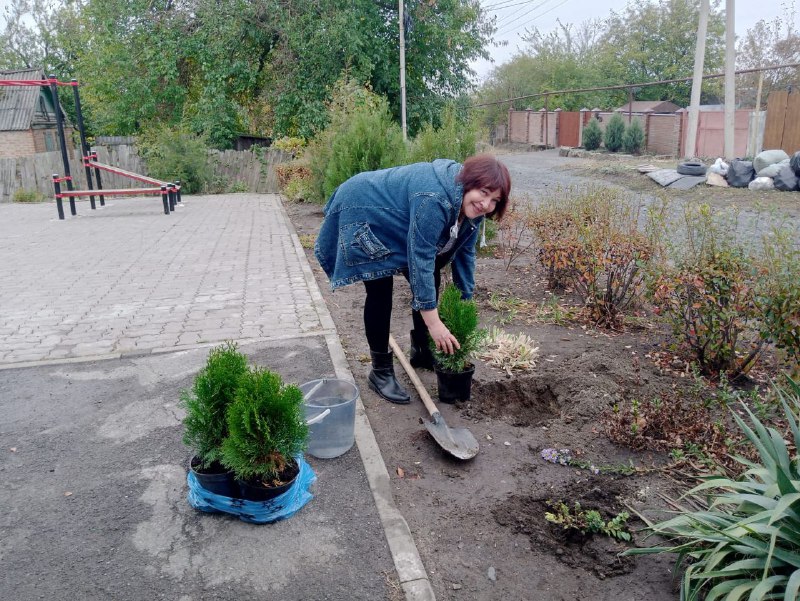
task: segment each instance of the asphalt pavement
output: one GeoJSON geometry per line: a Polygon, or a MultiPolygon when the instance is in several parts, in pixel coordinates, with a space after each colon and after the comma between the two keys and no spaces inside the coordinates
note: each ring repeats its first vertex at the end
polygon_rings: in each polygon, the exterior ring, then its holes
{"type": "Polygon", "coordinates": [[[172,215],[164,215],[158,198],[108,199],[104,208],[91,211],[88,202],[78,202],[78,215],[59,222],[54,204],[0,204],[0,579],[0,599],[173,600],[239,599],[322,600],[434,599],[433,593],[406,522],[393,503],[386,468],[360,400],[356,412],[356,446],[337,459],[307,458],[317,476],[310,503],[289,519],[269,525],[251,525],[232,516],[200,513],[186,503],[186,474],[190,453],[181,443],[180,389],[189,387],[212,346],[233,339],[254,364],[268,367],[295,384],[326,376],[353,381],[336,331],[296,235],[277,195],[236,194],[187,197],[172,215]]]}

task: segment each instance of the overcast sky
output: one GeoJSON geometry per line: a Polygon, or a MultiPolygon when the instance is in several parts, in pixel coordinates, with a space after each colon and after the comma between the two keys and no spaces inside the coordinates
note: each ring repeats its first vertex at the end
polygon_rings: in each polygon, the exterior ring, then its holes
{"type": "MultiPolygon", "coordinates": [[[[488,13],[497,17],[498,30],[494,38],[499,41],[508,41],[508,46],[489,49],[495,62],[479,61],[472,66],[483,80],[493,67],[509,60],[524,45],[519,37],[527,31],[537,28],[545,34],[557,27],[557,22],[578,24],[591,19],[607,17],[611,11],[622,12],[629,0],[480,0],[488,13]]],[[[780,0],[740,0],[736,3],[734,12],[736,34],[741,36],[760,19],[771,20],[783,14],[780,0]]],[[[795,29],[800,28],[797,15],[795,15],[795,29]]]]}

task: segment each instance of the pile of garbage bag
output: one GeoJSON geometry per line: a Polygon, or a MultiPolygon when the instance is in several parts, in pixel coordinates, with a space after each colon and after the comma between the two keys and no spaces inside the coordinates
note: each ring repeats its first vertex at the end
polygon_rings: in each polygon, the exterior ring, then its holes
{"type": "Polygon", "coordinates": [[[724,177],[730,187],[742,188],[746,187],[752,190],[767,190],[776,189],[782,191],[800,191],[800,151],[796,152],[791,158],[784,150],[764,150],[751,161],[736,159],[727,164],[720,158],[709,168],[709,172],[718,174],[724,177]]]}

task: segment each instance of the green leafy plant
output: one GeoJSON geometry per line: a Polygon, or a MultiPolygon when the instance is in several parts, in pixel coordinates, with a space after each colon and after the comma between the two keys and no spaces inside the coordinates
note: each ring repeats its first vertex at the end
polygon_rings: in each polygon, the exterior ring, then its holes
{"type": "Polygon", "coordinates": [[[453,284],[448,284],[439,298],[438,310],[440,318],[451,333],[458,340],[460,347],[452,355],[439,351],[431,340],[431,347],[435,359],[441,369],[455,373],[462,372],[470,366],[470,359],[480,348],[485,335],[483,330],[478,329],[478,311],[475,301],[462,299],[461,291],[453,284]]]}
{"type": "Polygon", "coordinates": [[[180,180],[185,193],[196,193],[202,191],[209,183],[210,177],[208,148],[204,138],[181,128],[162,125],[154,125],[145,129],[137,138],[137,149],[147,165],[149,175],[167,181],[180,180]]]}
{"type": "Polygon", "coordinates": [[[415,162],[432,161],[438,158],[447,158],[461,162],[476,152],[477,129],[474,123],[464,118],[460,118],[452,104],[445,107],[441,119],[441,123],[438,128],[431,124],[426,124],[413,141],[410,153],[409,162],[415,162]]]}
{"type": "Polygon", "coordinates": [[[800,465],[796,451],[800,444],[800,384],[788,378],[787,390],[777,389],[785,415],[790,427],[791,443],[787,443],[782,434],[773,427],[766,427],[743,403],[741,408],[748,421],[732,410],[733,418],[758,453],[758,460],[737,459],[746,470],[739,480],[719,477],[708,479],[685,495],[704,505],[708,501],[707,509],[700,511],[684,508],[674,518],[648,526],[652,532],[668,539],[670,544],[655,547],[631,549],[625,554],[678,553],[677,563],[686,565],[681,586],[681,600],[782,599],[786,601],[796,600],[800,592],[800,514],[797,509],[800,498],[800,465]]]}
{"type": "Polygon", "coordinates": [[[191,390],[182,390],[180,403],[185,410],[183,442],[193,450],[194,455],[200,459],[200,469],[208,469],[212,463],[221,459],[221,449],[222,443],[228,432],[226,412],[234,398],[240,379],[248,370],[246,357],[238,351],[234,343],[228,342],[211,350],[205,366],[196,376],[191,390]]]}
{"type": "Polygon", "coordinates": [[[764,285],[759,288],[755,298],[759,319],[759,329],[762,339],[773,342],[790,363],[790,370],[794,376],[800,376],[800,285],[800,251],[795,245],[797,232],[788,228],[776,228],[764,242],[761,260],[764,285]]]}
{"type": "Polygon", "coordinates": [[[235,397],[227,410],[228,435],[222,443],[222,463],[234,472],[236,478],[244,480],[258,480],[268,486],[279,482],[281,473],[290,465],[295,455],[303,451],[306,445],[308,430],[304,417],[303,395],[298,386],[284,385],[279,375],[266,369],[255,368],[249,371],[240,378],[235,397]]]}
{"type": "Polygon", "coordinates": [[[645,137],[643,128],[639,120],[635,118],[626,129],[623,138],[622,147],[625,152],[631,154],[640,154],[644,146],[645,137]]]}
{"type": "Polygon", "coordinates": [[[651,282],[651,296],[658,310],[671,324],[674,334],[689,351],[698,363],[701,373],[712,378],[725,374],[732,380],[749,371],[758,359],[765,343],[763,339],[759,340],[755,330],[759,312],[755,301],[759,283],[752,257],[745,247],[735,242],[735,224],[727,223],[706,204],[686,211],[687,240],[680,246],[671,262],[662,266],[651,282]]]}
{"type": "Polygon", "coordinates": [[[307,143],[305,139],[300,137],[285,137],[287,136],[277,139],[272,143],[272,147],[292,155],[293,158],[300,158],[305,150],[307,143]]]}
{"type": "Polygon", "coordinates": [[[595,117],[592,117],[584,127],[583,130],[583,145],[586,150],[595,150],[599,148],[603,139],[603,133],[599,123],[595,117]]]}
{"type": "Polygon", "coordinates": [[[545,520],[566,530],[578,531],[581,535],[600,533],[624,541],[631,541],[631,535],[624,526],[630,515],[626,512],[621,512],[608,521],[604,520],[599,511],[595,510],[586,510],[581,507],[580,503],[576,501],[572,509],[564,501],[551,502],[547,503],[554,511],[545,513],[545,520]]]}
{"type": "Polygon", "coordinates": [[[240,181],[235,181],[231,187],[231,192],[236,193],[243,193],[249,191],[249,187],[247,183],[240,181]]]}
{"type": "Polygon", "coordinates": [[[44,195],[37,190],[29,190],[20,188],[20,189],[15,190],[12,196],[12,202],[21,203],[37,203],[45,201],[44,195]]]}
{"type": "Polygon", "coordinates": [[[618,113],[614,113],[606,126],[603,139],[606,149],[611,152],[618,152],[623,146],[623,141],[625,130],[625,124],[622,116],[618,113]]]}

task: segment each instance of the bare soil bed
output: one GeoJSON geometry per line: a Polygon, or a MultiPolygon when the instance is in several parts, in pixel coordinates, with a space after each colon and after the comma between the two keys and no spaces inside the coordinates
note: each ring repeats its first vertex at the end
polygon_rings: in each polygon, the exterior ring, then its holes
{"type": "MultiPolygon", "coordinates": [[[[668,506],[665,497],[677,498],[686,487],[668,473],[660,470],[668,458],[654,452],[637,453],[608,441],[602,420],[617,402],[671,395],[688,382],[677,370],[663,369],[650,359],[666,340],[664,329],[648,323],[645,316],[622,334],[602,331],[548,313],[551,291],[529,258],[523,257],[506,270],[503,260],[484,252],[478,261],[476,296],[483,326],[500,325],[505,331],[530,335],[539,345],[539,360],[530,374],[512,376],[477,361],[471,401],[439,407],[449,425],[468,427],[482,446],[477,458],[463,463],[445,456],[421,424],[427,414],[398,362],[395,370],[412,396],[412,405],[396,406],[382,400],[368,388],[369,352],[363,332],[363,285],[357,284],[331,293],[327,279],[308,248],[306,253],[335,323],[393,483],[396,504],[407,519],[438,599],[518,599],[550,601],[610,599],[659,601],[678,599],[672,556],[618,557],[625,548],[650,544],[639,531],[645,525],[633,514],[628,523],[634,538],[629,544],[604,535],[580,536],[549,523],[543,516],[557,500],[596,510],[607,520],[623,511],[640,512],[652,518],[663,517],[668,506]],[[605,468],[599,472],[546,462],[539,454],[545,448],[570,449],[574,457],[596,466],[634,466],[633,474],[605,468]],[[525,302],[526,311],[495,310],[502,298],[525,302]]],[[[322,219],[322,206],[291,202],[285,206],[304,246],[310,247],[322,219]]],[[[402,348],[409,349],[410,294],[404,278],[396,278],[392,332],[402,348]]],[[[578,171],[565,167],[565,159],[541,172],[545,185],[578,184],[597,178],[597,169],[585,160],[578,171]]],[[[435,400],[436,379],[431,371],[417,371],[435,400]]],[[[537,159],[533,154],[508,156],[513,178],[517,176],[512,164],[537,159]]],[[[612,181],[623,177],[614,171],[612,181]]]]}

